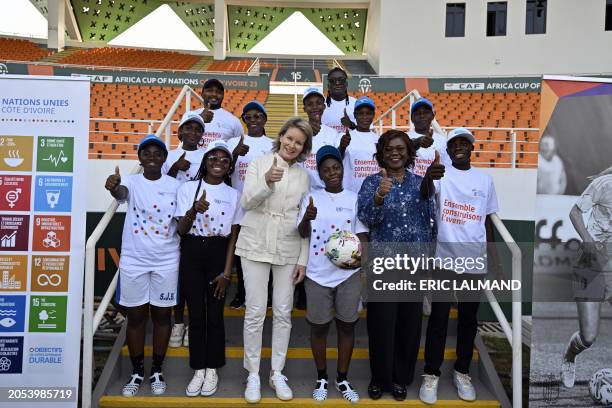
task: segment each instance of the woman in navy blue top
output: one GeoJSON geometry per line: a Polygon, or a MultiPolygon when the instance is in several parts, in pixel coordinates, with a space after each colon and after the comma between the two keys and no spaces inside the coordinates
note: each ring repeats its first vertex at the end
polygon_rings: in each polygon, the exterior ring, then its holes
{"type": "MultiPolygon", "coordinates": [[[[366,177],[358,194],[358,217],[369,229],[369,239],[371,243],[371,260],[375,255],[393,257],[400,252],[419,256],[429,247],[436,237],[432,227],[433,203],[427,190],[433,188],[431,184],[423,181],[432,175],[421,177],[407,170],[413,166],[416,153],[406,133],[393,129],[382,134],[377,144],[375,156],[382,171],[366,177]]],[[[414,370],[420,345],[422,302],[418,296],[410,302],[368,302],[367,324],[368,330],[370,363],[372,375],[368,391],[371,398],[379,399],[384,391],[391,392],[396,400],[405,400],[407,387],[414,379],[414,370]]],[[[435,178],[440,178],[444,167],[436,163],[427,171],[436,173],[435,178]]]]}

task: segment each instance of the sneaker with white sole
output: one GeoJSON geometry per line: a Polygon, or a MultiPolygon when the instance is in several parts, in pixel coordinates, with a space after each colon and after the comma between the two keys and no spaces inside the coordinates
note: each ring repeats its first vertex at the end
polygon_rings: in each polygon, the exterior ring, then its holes
{"type": "Polygon", "coordinates": [[[421,401],[427,404],[435,404],[437,401],[437,394],[439,381],[439,377],[435,375],[431,375],[425,374],[423,380],[422,384],[419,391],[419,397],[421,401]]]}
{"type": "Polygon", "coordinates": [[[293,399],[293,394],[291,389],[287,383],[288,379],[279,371],[272,371],[270,375],[269,382],[270,387],[276,392],[277,397],[281,400],[285,401],[293,399]]]}
{"type": "Polygon", "coordinates": [[[181,346],[183,342],[183,338],[185,333],[185,325],[183,324],[174,324],[172,328],[170,339],[168,345],[168,346],[172,348],[176,348],[181,346]]]}
{"type": "Polygon", "coordinates": [[[348,380],[344,380],[339,383],[337,381],[335,384],[336,389],[341,393],[344,399],[352,403],[359,403],[359,396],[358,394],[348,380]]]}
{"type": "Polygon", "coordinates": [[[561,367],[561,371],[560,375],[563,385],[567,388],[573,388],[574,386],[576,375],[576,363],[569,360],[567,360],[564,355],[561,367]]]}
{"type": "Polygon", "coordinates": [[[189,326],[185,326],[185,331],[183,339],[183,346],[185,347],[189,347],[189,326]]]}
{"type": "Polygon", "coordinates": [[[325,379],[318,379],[316,383],[315,388],[312,395],[314,400],[320,402],[324,401],[327,399],[328,391],[328,381],[325,379]]]}
{"type": "Polygon", "coordinates": [[[457,390],[459,398],[465,401],[472,401],[476,400],[476,392],[474,387],[471,381],[471,377],[467,374],[460,373],[455,370],[453,372],[453,380],[457,390]]]}
{"type": "Polygon", "coordinates": [[[122,395],[125,397],[133,397],[137,394],[140,386],[145,378],[136,373],[132,373],[130,380],[125,384],[122,391],[122,395]]]}
{"type": "Polygon", "coordinates": [[[250,373],[248,377],[247,376],[247,381],[245,390],[244,395],[245,400],[249,403],[258,403],[261,398],[261,389],[260,378],[257,373],[250,373]]]}
{"type": "Polygon", "coordinates": [[[214,394],[217,390],[218,380],[218,376],[215,369],[211,368],[206,369],[204,382],[201,389],[201,396],[209,396],[214,394]]]}
{"type": "Polygon", "coordinates": [[[165,393],[167,386],[163,376],[162,372],[155,372],[149,377],[150,383],[151,391],[153,395],[161,395],[165,393]]]}
{"type": "Polygon", "coordinates": [[[199,369],[194,371],[195,372],[193,377],[189,383],[186,389],[186,396],[193,397],[199,395],[201,391],[205,376],[205,369],[199,369]]]}

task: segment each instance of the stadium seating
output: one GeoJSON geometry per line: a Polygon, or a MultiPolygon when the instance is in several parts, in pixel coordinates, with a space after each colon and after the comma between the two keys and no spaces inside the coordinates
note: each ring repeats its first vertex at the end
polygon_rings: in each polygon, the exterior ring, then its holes
{"type": "Polygon", "coordinates": [[[142,68],[174,70],[188,70],[199,61],[200,56],[168,51],[145,50],[139,49],[103,47],[105,48],[100,48],[81,50],[71,54],[59,60],[59,63],[83,65],[142,68]]]}
{"type": "Polygon", "coordinates": [[[37,61],[52,54],[52,51],[41,48],[31,41],[20,39],[0,38],[0,59],[3,60],[26,61],[37,61]]]}
{"type": "MultiPolygon", "coordinates": [[[[89,159],[136,159],[136,145],[142,136],[148,132],[150,124],[154,132],[173,104],[180,91],[178,87],[143,86],[111,84],[93,84],[91,89],[90,122],[89,159]],[[120,118],[126,120],[101,121],[106,118],[120,118]]],[[[249,101],[256,99],[262,102],[266,100],[268,92],[264,90],[237,90],[227,89],[225,93],[224,108],[238,116],[242,111],[242,107],[249,101]]],[[[178,112],[174,115],[173,120],[178,121],[186,106],[181,102],[178,112]]],[[[176,124],[172,125],[173,145],[177,144],[176,133],[176,124]]]]}
{"type": "Polygon", "coordinates": [[[215,61],[208,66],[208,71],[221,72],[246,72],[250,68],[254,61],[255,60],[249,59],[226,59],[228,60],[215,61]]]}

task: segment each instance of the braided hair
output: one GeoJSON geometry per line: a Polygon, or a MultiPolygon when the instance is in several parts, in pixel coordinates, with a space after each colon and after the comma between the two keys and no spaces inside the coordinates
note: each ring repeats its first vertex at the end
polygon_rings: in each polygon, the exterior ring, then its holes
{"type": "MultiPolygon", "coordinates": [[[[328,73],[328,78],[332,73],[337,72],[341,72],[344,76],[344,77],[348,79],[348,75],[347,74],[342,68],[338,67],[333,67],[328,73]]],[[[331,94],[328,86],[328,89],[326,99],[326,103],[327,107],[331,107],[331,94]]],[[[345,104],[349,106],[349,100],[348,89],[346,92],[345,100],[345,104]]]]}

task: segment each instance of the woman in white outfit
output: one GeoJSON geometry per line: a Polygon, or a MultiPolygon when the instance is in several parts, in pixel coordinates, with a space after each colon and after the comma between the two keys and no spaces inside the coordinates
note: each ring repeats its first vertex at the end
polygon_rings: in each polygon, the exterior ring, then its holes
{"type": "Polygon", "coordinates": [[[246,297],[246,308],[244,324],[244,367],[249,373],[244,397],[249,404],[257,402],[261,399],[259,372],[262,342],[262,333],[267,307],[268,284],[270,270],[272,270],[274,286],[272,301],[273,321],[271,372],[269,382],[280,400],[289,400],[294,397],[283,372],[291,330],[291,313],[293,305],[294,286],[303,280],[308,259],[308,240],[300,237],[296,225],[300,201],[310,189],[309,174],[298,164],[306,159],[312,148],[312,129],[306,120],[291,117],[281,128],[278,139],[273,144],[273,153],[255,158],[250,164],[246,176],[241,203],[245,211],[235,252],[242,260],[246,297]]]}

